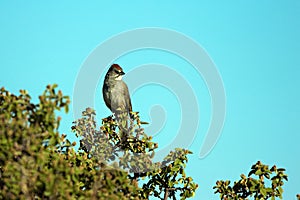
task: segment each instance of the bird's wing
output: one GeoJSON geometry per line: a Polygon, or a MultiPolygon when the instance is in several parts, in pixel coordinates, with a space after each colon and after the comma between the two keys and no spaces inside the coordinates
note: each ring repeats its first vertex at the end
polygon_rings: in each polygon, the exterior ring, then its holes
{"type": "Polygon", "coordinates": [[[126,109],[130,112],[132,111],[132,107],[131,100],[128,88],[125,82],[123,82],[124,86],[124,88],[127,88],[123,91],[124,93],[124,97],[128,97],[129,98],[125,98],[126,109]]]}
{"type": "Polygon", "coordinates": [[[107,107],[111,110],[111,101],[109,100],[110,98],[109,97],[109,93],[107,87],[103,86],[102,90],[103,96],[104,101],[107,107]]]}

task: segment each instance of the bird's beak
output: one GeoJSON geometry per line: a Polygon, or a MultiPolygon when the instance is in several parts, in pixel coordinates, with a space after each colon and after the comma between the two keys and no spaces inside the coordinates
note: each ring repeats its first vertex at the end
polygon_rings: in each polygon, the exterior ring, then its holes
{"type": "Polygon", "coordinates": [[[126,74],[122,71],[121,70],[120,75],[124,75],[126,74]]]}

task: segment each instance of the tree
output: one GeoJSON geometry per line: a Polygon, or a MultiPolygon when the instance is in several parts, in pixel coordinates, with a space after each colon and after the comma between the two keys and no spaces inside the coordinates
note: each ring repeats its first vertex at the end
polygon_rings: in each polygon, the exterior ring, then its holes
{"type": "Polygon", "coordinates": [[[159,146],[152,142],[152,138],[146,135],[142,127],[144,123],[140,121],[138,113],[133,113],[133,118],[124,137],[124,130],[120,133],[114,117],[107,117],[102,120],[102,126],[98,129],[95,119],[95,111],[88,107],[83,113],[83,117],[74,122],[72,130],[80,140],[79,150],[75,150],[76,143],[68,140],[65,135],[58,132],[61,119],[55,114],[62,109],[68,112],[69,97],[56,90],[57,85],[48,85],[36,104],[31,102],[31,98],[25,90],[20,90],[18,97],[1,87],[0,93],[0,199],[147,199],[152,195],[162,199],[171,198],[175,199],[178,195],[183,199],[193,196],[198,186],[193,182],[192,178],[186,176],[184,169],[188,160],[186,156],[192,152],[182,149],[176,149],[172,152],[160,163],[153,163],[154,150],[159,146]],[[145,180],[140,182],[141,178],[145,180]]]}
{"type": "Polygon", "coordinates": [[[216,193],[220,193],[220,199],[227,200],[240,200],[247,199],[250,197],[254,197],[255,200],[266,199],[272,198],[270,199],[274,200],[278,196],[281,200],[283,191],[282,186],[284,185],[284,181],[288,181],[287,175],[284,173],[286,169],[281,168],[277,168],[275,165],[269,169],[268,165],[264,165],[259,161],[251,167],[251,171],[249,172],[248,176],[242,174],[240,180],[234,182],[233,186],[230,186],[230,180],[224,181],[217,181],[214,187],[216,193]],[[269,183],[270,186],[265,186],[269,183]],[[258,178],[253,177],[254,175],[258,178]]]}
{"type": "Polygon", "coordinates": [[[124,120],[120,122],[126,124],[130,121],[130,125],[125,131],[123,125],[122,131],[118,130],[118,125],[114,117],[110,116],[106,118],[102,119],[102,125],[98,131],[95,119],[96,115],[94,109],[88,108],[83,112],[83,118],[75,121],[72,129],[80,139],[79,152],[85,152],[88,156],[96,159],[104,165],[113,166],[114,169],[128,172],[128,178],[137,186],[140,179],[145,179],[143,186],[139,191],[139,197],[143,199],[147,199],[152,195],[161,199],[171,198],[176,199],[176,193],[183,199],[193,196],[198,185],[194,183],[192,178],[186,176],[184,169],[188,160],[187,155],[192,153],[190,151],[178,148],[173,151],[160,163],[153,163],[152,159],[154,156],[154,150],[158,147],[157,143],[152,142],[152,137],[147,136],[141,126],[144,122],[140,121],[138,113],[134,112],[131,113],[132,119],[130,120],[126,116],[120,117],[124,120]]]}

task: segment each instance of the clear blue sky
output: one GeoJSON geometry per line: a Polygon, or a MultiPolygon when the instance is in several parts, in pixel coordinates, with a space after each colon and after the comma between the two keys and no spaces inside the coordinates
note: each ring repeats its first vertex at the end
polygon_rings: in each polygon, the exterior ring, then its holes
{"type": "MultiPolygon", "coordinates": [[[[35,1],[2,1],[0,3],[0,64],[1,68],[0,85],[14,92],[26,88],[35,99],[49,83],[58,83],[63,92],[72,97],[77,75],[84,61],[96,47],[109,38],[127,30],[146,27],[160,27],[174,30],[184,34],[193,39],[204,48],[216,65],[223,80],[226,93],[226,118],[221,137],[212,152],[203,159],[199,159],[199,150],[210,122],[211,112],[210,97],[202,77],[195,74],[191,67],[180,58],[162,51],[146,50],[125,55],[116,60],[128,72],[138,65],[150,63],[161,63],[167,65],[182,75],[195,89],[200,108],[200,124],[195,138],[190,148],[194,153],[190,158],[187,171],[199,185],[195,199],[218,199],[218,196],[213,194],[212,188],[218,179],[237,180],[241,173],[247,173],[251,165],[260,160],[267,164],[286,168],[290,179],[284,187],[284,199],[295,199],[295,195],[300,192],[300,161],[299,157],[300,125],[299,117],[300,113],[300,1],[235,1],[234,3],[194,1],[187,3],[177,3],[180,1],[155,1],[144,3],[140,1],[105,3],[98,1],[79,2],[69,1],[48,3],[35,1]]],[[[180,111],[177,97],[165,88],[158,85],[148,85],[137,90],[132,96],[134,109],[141,112],[142,118],[149,120],[148,112],[153,104],[161,105],[166,111],[166,121],[162,130],[153,138],[162,146],[167,145],[170,137],[174,137],[180,121],[180,111]]],[[[109,111],[105,108],[100,92],[103,74],[102,73],[95,98],[98,119],[109,115],[109,111]]],[[[73,109],[69,115],[63,115],[62,132],[70,133],[69,128],[73,119],[73,109]]]]}

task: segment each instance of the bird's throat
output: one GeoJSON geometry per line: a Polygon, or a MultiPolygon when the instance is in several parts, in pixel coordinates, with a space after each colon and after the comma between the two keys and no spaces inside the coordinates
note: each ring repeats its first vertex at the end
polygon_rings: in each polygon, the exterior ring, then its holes
{"type": "Polygon", "coordinates": [[[120,75],[116,77],[115,80],[119,80],[117,81],[122,80],[122,76],[120,75]]]}

